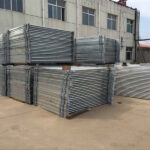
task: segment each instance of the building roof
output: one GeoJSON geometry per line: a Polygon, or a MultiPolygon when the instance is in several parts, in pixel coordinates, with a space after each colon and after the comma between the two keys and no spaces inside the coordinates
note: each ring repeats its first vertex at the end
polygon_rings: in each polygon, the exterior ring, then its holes
{"type": "Polygon", "coordinates": [[[148,45],[140,44],[140,47],[143,48],[150,48],[150,45],[148,45]]]}
{"type": "MultiPolygon", "coordinates": [[[[138,10],[135,8],[133,8],[129,6],[125,5],[123,5],[113,0],[109,0],[112,2],[114,2],[114,3],[119,5],[123,7],[129,8],[133,10],[138,10]]],[[[119,1],[120,0],[118,0],[118,1],[119,1]]]]}

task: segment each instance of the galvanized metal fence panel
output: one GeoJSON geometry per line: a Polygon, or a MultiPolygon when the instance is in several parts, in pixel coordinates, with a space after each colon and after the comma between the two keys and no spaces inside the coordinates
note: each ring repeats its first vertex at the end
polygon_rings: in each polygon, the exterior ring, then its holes
{"type": "Polygon", "coordinates": [[[0,34],[0,64],[6,64],[7,63],[7,59],[6,56],[7,58],[6,52],[7,54],[7,34],[0,34]]]}
{"type": "Polygon", "coordinates": [[[115,90],[115,95],[128,97],[135,98],[150,100],[150,67],[143,66],[139,66],[135,65],[133,66],[121,67],[117,67],[116,69],[116,73],[115,90]]]}
{"type": "Polygon", "coordinates": [[[7,66],[7,96],[13,98],[20,100],[23,102],[30,104],[34,103],[33,102],[33,80],[32,67],[28,66],[7,66]]]}
{"type": "Polygon", "coordinates": [[[120,61],[120,45],[118,41],[117,40],[109,39],[111,38],[106,38],[102,36],[97,36],[99,37],[95,37],[77,38],[75,41],[75,59],[77,63],[89,63],[106,64],[113,64],[120,61]]]}
{"type": "Polygon", "coordinates": [[[6,74],[6,66],[0,66],[0,93],[2,96],[6,96],[7,87],[6,82],[7,81],[6,74]]]}
{"type": "Polygon", "coordinates": [[[72,70],[62,70],[58,67],[59,68],[47,67],[41,67],[37,69],[35,69],[35,70],[34,91],[36,97],[34,97],[34,103],[35,103],[45,109],[63,117],[67,117],[73,113],[86,109],[84,108],[89,108],[99,106],[103,104],[111,103],[111,105],[113,101],[114,83],[114,69],[110,69],[106,67],[72,67],[72,70]]]}
{"type": "Polygon", "coordinates": [[[28,24],[12,29],[11,28],[8,32],[8,39],[9,43],[8,48],[9,53],[8,60],[9,63],[52,63],[50,62],[59,63],[72,63],[73,61],[73,46],[74,36],[73,32],[66,31],[55,29],[48,28],[36,26],[28,24]]]}

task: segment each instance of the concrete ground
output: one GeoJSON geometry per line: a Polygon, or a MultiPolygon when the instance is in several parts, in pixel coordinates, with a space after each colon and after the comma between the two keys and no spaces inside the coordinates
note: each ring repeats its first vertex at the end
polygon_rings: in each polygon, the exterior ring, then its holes
{"type": "Polygon", "coordinates": [[[150,150],[150,101],[135,99],[119,97],[115,97],[114,106],[106,105],[93,109],[70,120],[64,119],[56,115],[46,111],[40,108],[17,102],[5,97],[0,97],[0,150],[150,150]]]}

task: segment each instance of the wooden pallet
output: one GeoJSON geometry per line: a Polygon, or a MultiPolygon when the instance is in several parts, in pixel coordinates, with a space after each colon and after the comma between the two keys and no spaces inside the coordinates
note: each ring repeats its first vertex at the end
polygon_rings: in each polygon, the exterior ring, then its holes
{"type": "Polygon", "coordinates": [[[74,65],[79,66],[83,66],[83,64],[81,63],[77,63],[74,65]]]}
{"type": "MultiPolygon", "coordinates": [[[[62,70],[71,70],[71,66],[69,65],[60,66],[62,67],[62,70]]],[[[36,68],[39,68],[40,65],[38,64],[36,64],[36,68]]]]}
{"type": "Polygon", "coordinates": [[[72,63],[58,63],[50,62],[48,63],[30,63],[30,65],[34,65],[35,67],[35,65],[44,66],[72,66],[74,64],[72,63]]]}
{"type": "Polygon", "coordinates": [[[18,66],[22,66],[20,65],[24,66],[28,66],[30,64],[26,63],[13,63],[8,65],[18,66]]]}
{"type": "Polygon", "coordinates": [[[48,63],[13,63],[3,64],[4,66],[11,65],[15,66],[24,65],[37,66],[37,65],[42,66],[71,66],[74,64],[72,63],[55,63],[52,62],[48,63]]]}

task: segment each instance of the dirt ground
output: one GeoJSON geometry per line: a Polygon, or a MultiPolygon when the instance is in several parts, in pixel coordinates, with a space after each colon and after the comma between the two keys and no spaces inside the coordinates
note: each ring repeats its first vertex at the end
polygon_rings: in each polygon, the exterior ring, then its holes
{"type": "Polygon", "coordinates": [[[38,107],[32,106],[15,101],[5,97],[0,97],[0,150],[150,150],[150,101],[120,97],[115,97],[114,105],[104,105],[100,107],[93,109],[70,120],[64,119],[52,113],[46,111],[38,107]]]}

